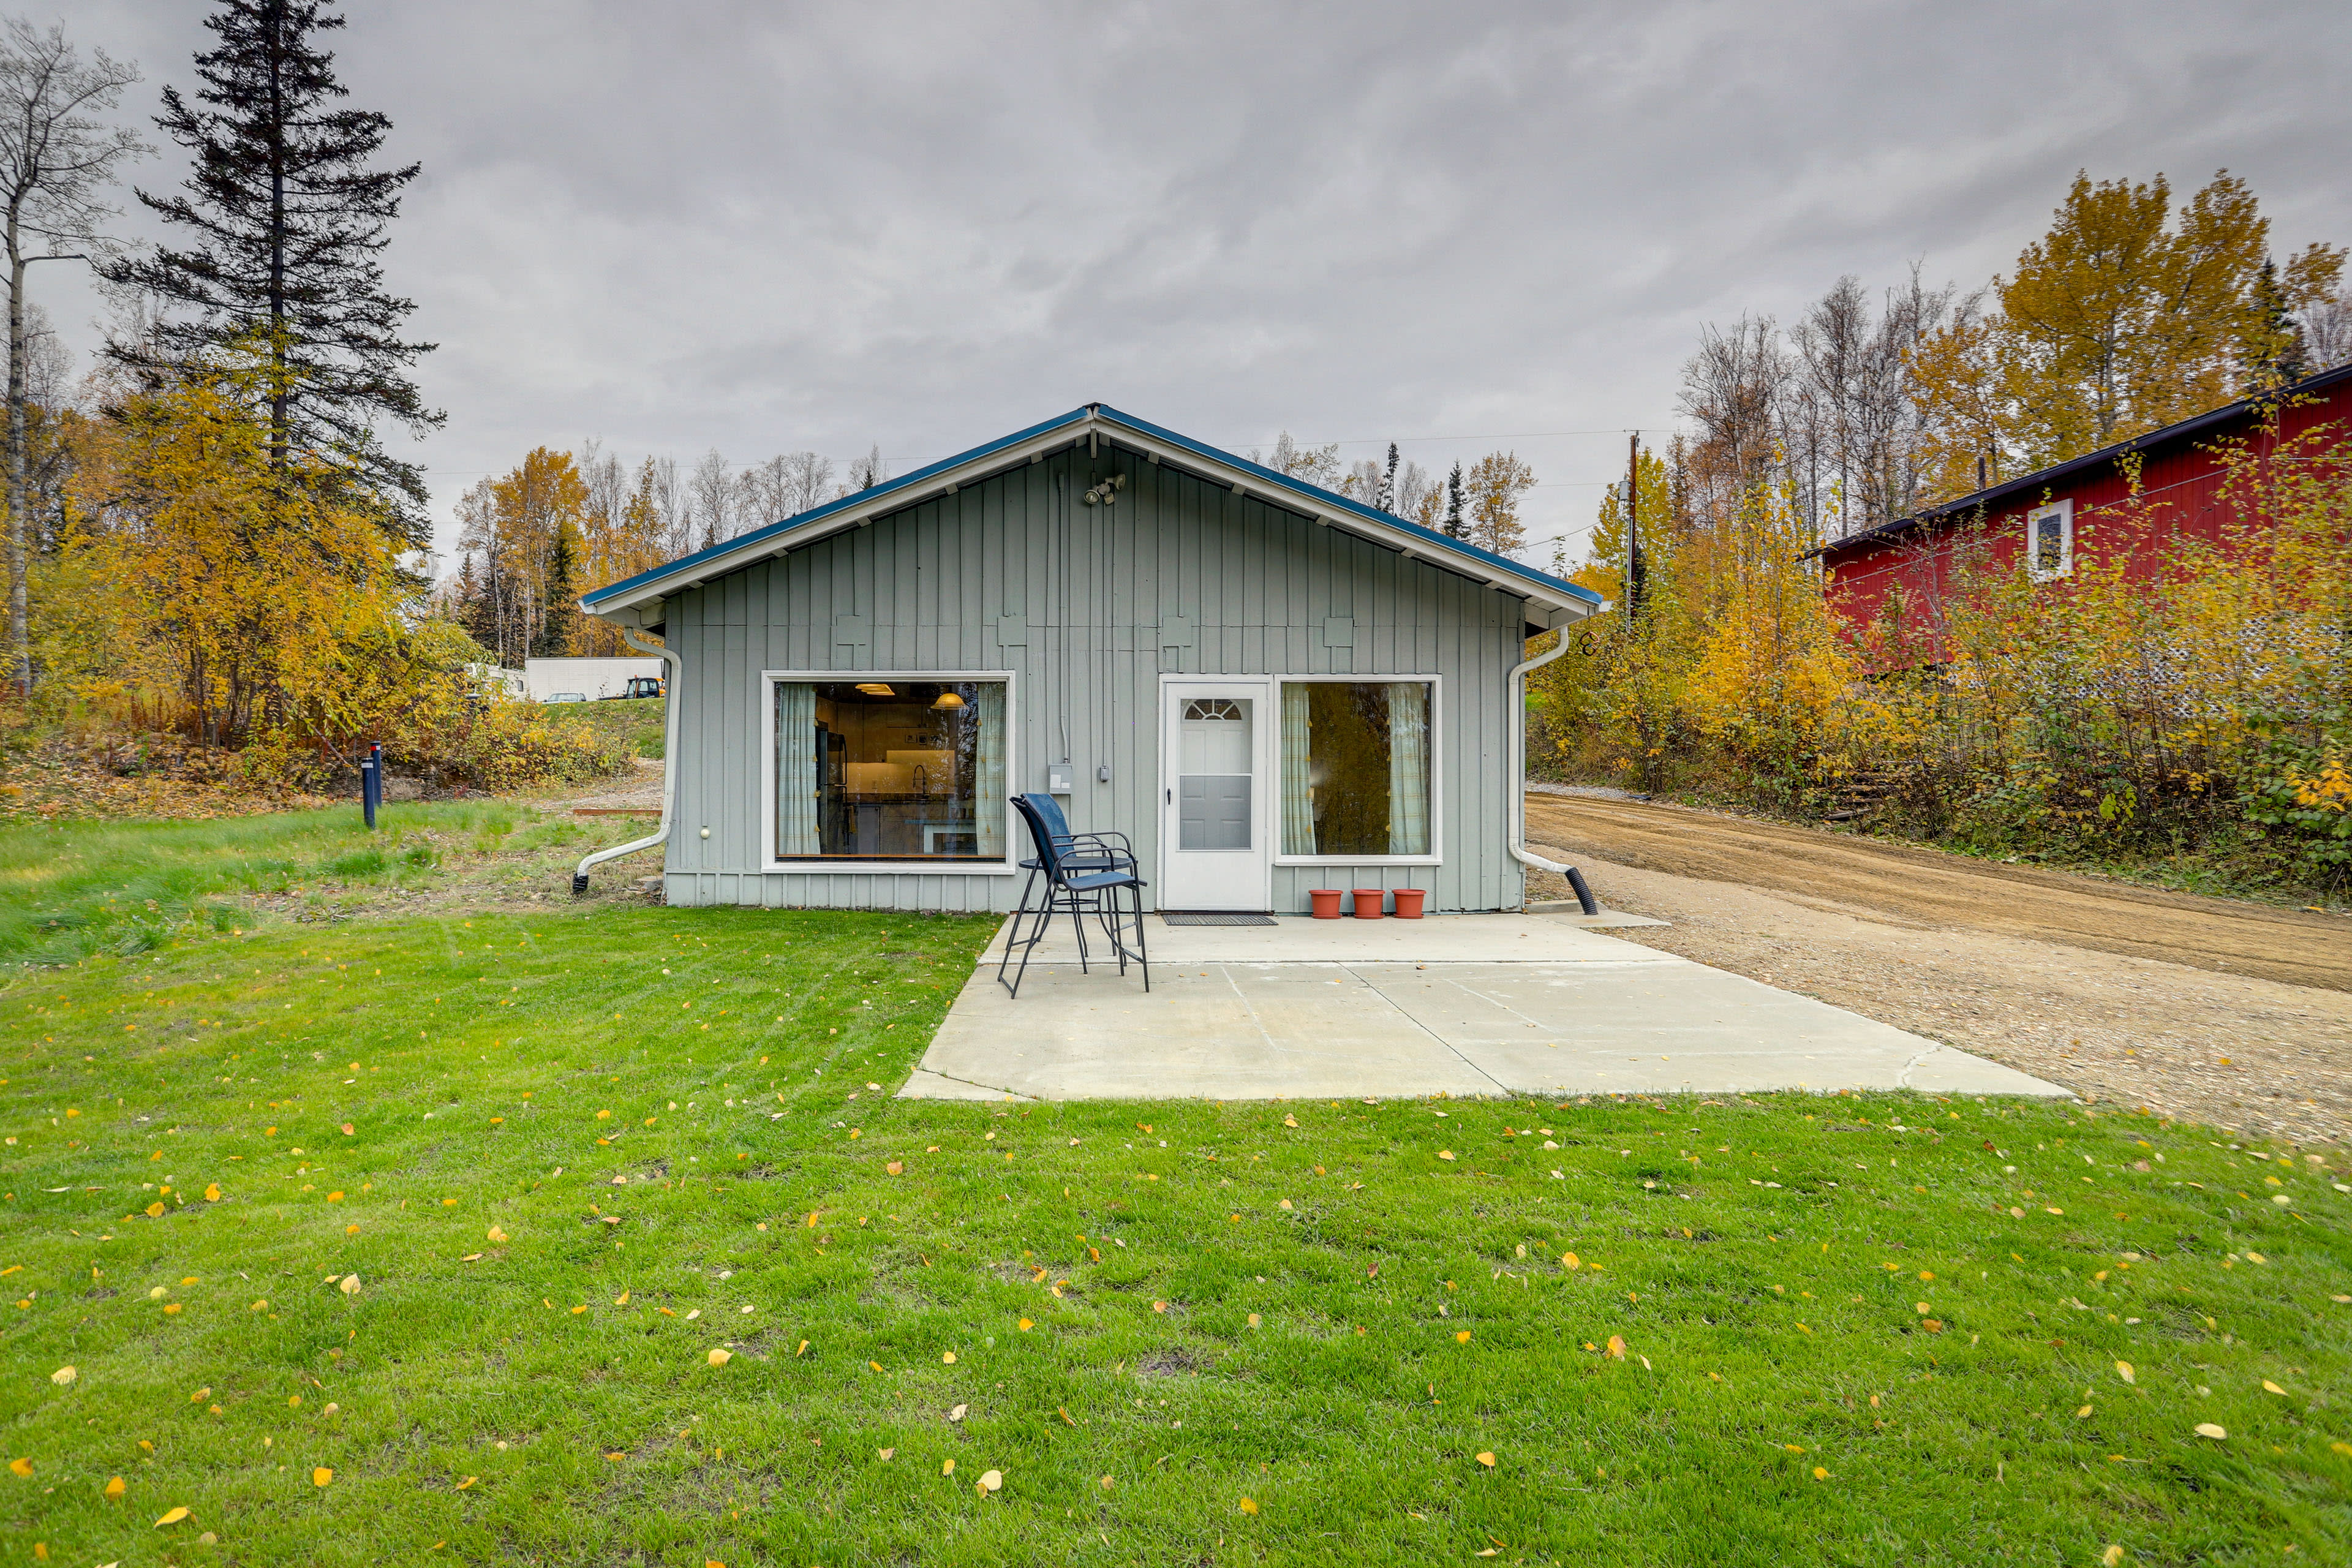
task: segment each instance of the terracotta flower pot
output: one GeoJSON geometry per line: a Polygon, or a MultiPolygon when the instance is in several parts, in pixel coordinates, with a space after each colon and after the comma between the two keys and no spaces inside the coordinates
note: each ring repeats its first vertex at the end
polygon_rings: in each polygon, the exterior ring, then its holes
{"type": "Polygon", "coordinates": [[[1397,889],[1393,895],[1395,903],[1394,913],[1396,919],[1418,920],[1423,917],[1426,890],[1415,889],[1397,889]]]}
{"type": "Polygon", "coordinates": [[[1385,889],[1353,889],[1354,914],[1357,919],[1382,919],[1385,889]]]}
{"type": "Polygon", "coordinates": [[[1342,891],[1339,889],[1309,889],[1312,917],[1320,920],[1336,920],[1341,918],[1342,891]]]}

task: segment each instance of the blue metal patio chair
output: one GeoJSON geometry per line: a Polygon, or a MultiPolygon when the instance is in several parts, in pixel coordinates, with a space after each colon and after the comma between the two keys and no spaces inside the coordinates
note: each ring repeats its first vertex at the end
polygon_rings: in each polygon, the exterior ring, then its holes
{"type": "Polygon", "coordinates": [[[1016,998],[1032,951],[1044,940],[1055,914],[1069,912],[1078,947],[1082,973],[1088,971],[1088,955],[1084,916],[1098,920],[1117,954],[1122,976],[1130,958],[1142,966],[1146,993],[1150,989],[1140,894],[1148,884],[1139,877],[1136,858],[1125,835],[1113,832],[1072,834],[1057,803],[1048,795],[1028,794],[1011,797],[1036,847],[1035,858],[1021,862],[1031,872],[1008,933],[998,977],[1016,998]],[[1015,947],[1021,949],[1021,963],[1009,982],[1004,975],[1015,947]],[[1131,915],[1136,946],[1131,952],[1125,944],[1125,925],[1131,915]],[[1032,909],[1029,895],[1042,877],[1044,899],[1032,909]],[[1034,917],[1036,923],[1025,939],[1022,934],[1024,921],[1034,917]],[[1124,889],[1129,896],[1124,908],[1118,894],[1124,889]]]}

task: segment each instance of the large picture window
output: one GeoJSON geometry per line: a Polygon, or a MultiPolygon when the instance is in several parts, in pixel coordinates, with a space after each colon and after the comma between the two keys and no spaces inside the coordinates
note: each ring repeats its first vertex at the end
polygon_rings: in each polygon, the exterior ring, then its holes
{"type": "Polygon", "coordinates": [[[1006,828],[1006,685],[1003,680],[908,679],[894,676],[818,681],[774,680],[772,685],[777,859],[1003,863],[1006,828]]]}
{"type": "Polygon", "coordinates": [[[1286,856],[1360,858],[1425,857],[1432,854],[1431,684],[1418,679],[1390,681],[1292,681],[1282,684],[1282,852],[1286,856]]]}

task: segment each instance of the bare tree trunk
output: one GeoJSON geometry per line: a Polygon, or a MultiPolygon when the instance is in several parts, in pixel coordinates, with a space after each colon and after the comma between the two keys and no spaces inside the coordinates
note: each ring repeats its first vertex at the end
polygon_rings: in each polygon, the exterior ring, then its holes
{"type": "Polygon", "coordinates": [[[26,344],[25,307],[26,262],[21,252],[18,214],[12,206],[7,218],[5,239],[9,267],[9,349],[7,395],[7,548],[10,677],[21,700],[29,697],[31,681],[27,584],[28,560],[25,390],[26,344]]]}

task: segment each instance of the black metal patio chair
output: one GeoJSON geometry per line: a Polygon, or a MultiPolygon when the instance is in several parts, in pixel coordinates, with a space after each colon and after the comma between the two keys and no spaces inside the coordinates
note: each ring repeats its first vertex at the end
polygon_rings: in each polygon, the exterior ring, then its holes
{"type": "Polygon", "coordinates": [[[1139,877],[1137,860],[1127,836],[1114,832],[1073,834],[1057,803],[1048,795],[1026,794],[1011,797],[1036,847],[1035,858],[1021,862],[1030,872],[1008,933],[998,977],[1016,999],[1034,947],[1043,942],[1055,914],[1070,914],[1083,973],[1089,971],[1085,920],[1088,915],[1099,921],[1117,955],[1121,975],[1131,959],[1142,967],[1146,993],[1150,987],[1140,894],[1148,884],[1139,877]],[[1008,982],[1005,975],[1015,948],[1021,951],[1021,964],[1008,982]],[[1127,948],[1125,926],[1131,915],[1135,950],[1127,948]],[[1043,879],[1043,898],[1033,909],[1030,894],[1043,879]],[[1036,921],[1026,937],[1022,934],[1025,921],[1036,921]],[[1129,894],[1122,908],[1121,891],[1129,894]]]}

